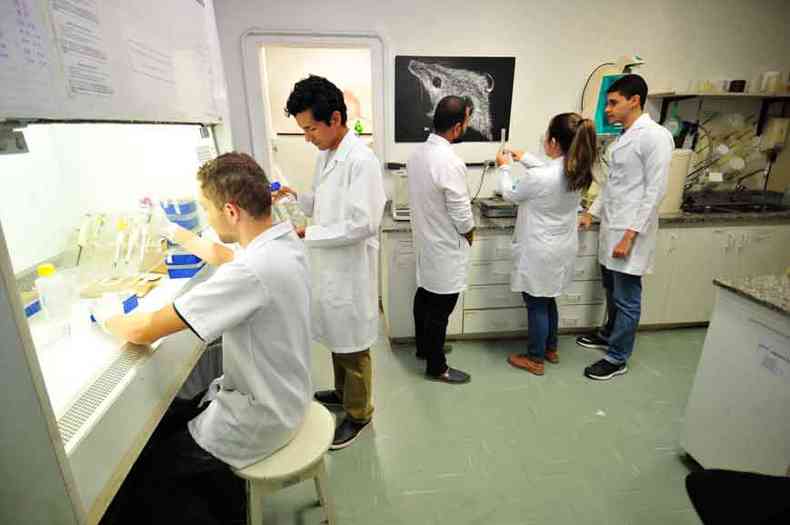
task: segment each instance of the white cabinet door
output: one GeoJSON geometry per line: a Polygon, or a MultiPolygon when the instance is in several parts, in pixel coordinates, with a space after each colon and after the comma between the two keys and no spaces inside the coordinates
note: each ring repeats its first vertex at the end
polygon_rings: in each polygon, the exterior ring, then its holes
{"type": "Polygon", "coordinates": [[[505,284],[510,283],[510,277],[513,263],[509,260],[500,260],[498,261],[472,261],[469,265],[469,270],[468,285],[505,284]]]}
{"type": "Polygon", "coordinates": [[[558,306],[558,324],[561,329],[565,328],[569,329],[595,327],[599,326],[604,316],[604,304],[592,304],[590,305],[570,305],[558,306]]]}
{"type": "Polygon", "coordinates": [[[644,276],[642,280],[642,309],[640,323],[644,325],[664,323],[669,289],[673,267],[671,259],[674,244],[678,237],[678,229],[661,229],[658,231],[653,273],[644,276]]]}
{"type": "Polygon", "coordinates": [[[502,234],[497,235],[483,236],[475,239],[472,245],[470,256],[470,261],[480,261],[511,260],[512,254],[512,244],[510,235],[502,234]]]}
{"type": "Polygon", "coordinates": [[[464,312],[464,334],[483,334],[493,332],[521,331],[527,328],[527,309],[523,306],[519,308],[489,309],[487,310],[468,310],[464,312]]]}
{"type": "Polygon", "coordinates": [[[750,228],[745,232],[746,237],[745,246],[741,254],[740,261],[741,272],[745,275],[778,274],[783,272],[786,266],[790,264],[790,224],[750,228]]]}
{"type": "Polygon", "coordinates": [[[579,231],[578,251],[577,256],[590,256],[598,254],[598,243],[599,233],[596,229],[592,231],[579,231]]]}
{"type": "MultiPolygon", "coordinates": [[[[389,330],[389,338],[410,338],[415,336],[413,312],[413,300],[417,289],[416,276],[416,258],[410,234],[400,236],[389,235],[385,237],[385,243],[383,252],[388,259],[386,265],[383,269],[382,278],[387,289],[382,295],[386,303],[385,308],[386,319],[389,330]]],[[[462,293],[449,319],[447,335],[460,335],[463,330],[463,308],[464,296],[462,293]]]]}
{"type": "Polygon", "coordinates": [[[709,320],[715,298],[715,288],[712,282],[714,273],[710,263],[713,240],[709,228],[685,228],[670,231],[670,254],[671,278],[668,291],[663,322],[670,323],[690,323],[705,322],[709,320]]]}
{"type": "Polygon", "coordinates": [[[447,332],[445,333],[449,336],[454,335],[461,335],[463,332],[463,317],[464,293],[461,293],[455,307],[448,320],[447,332]]]}
{"type": "Polygon", "coordinates": [[[505,285],[472,286],[467,289],[466,296],[464,303],[464,308],[468,310],[475,309],[500,308],[523,306],[523,299],[520,293],[512,292],[509,285],[505,285]]]}
{"type": "Polygon", "coordinates": [[[564,294],[556,298],[557,306],[568,305],[577,305],[600,304],[605,301],[605,292],[600,281],[574,281],[568,287],[564,294]]]}
{"type": "Polygon", "coordinates": [[[713,278],[731,279],[736,277],[740,272],[739,268],[741,248],[738,248],[737,241],[741,234],[742,228],[726,227],[711,229],[711,251],[707,261],[712,270],[713,278]]]}
{"type": "Polygon", "coordinates": [[[601,278],[600,264],[597,255],[592,255],[588,256],[579,256],[576,260],[574,272],[574,280],[577,281],[600,280],[601,278]]]}

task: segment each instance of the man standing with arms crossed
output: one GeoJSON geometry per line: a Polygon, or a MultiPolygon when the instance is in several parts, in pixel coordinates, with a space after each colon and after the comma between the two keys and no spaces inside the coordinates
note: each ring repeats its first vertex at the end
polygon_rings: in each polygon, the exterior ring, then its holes
{"type": "Polygon", "coordinates": [[[469,383],[470,378],[468,374],[448,366],[443,349],[448,321],[460,294],[466,287],[468,259],[475,227],[466,181],[466,165],[452,149],[451,144],[460,140],[466,131],[473,108],[470,100],[449,95],[439,102],[434,113],[434,133],[414,151],[407,164],[410,210],[413,236],[417,259],[417,289],[414,300],[415,332],[418,358],[427,359],[426,379],[453,384],[469,383]]]}
{"type": "Polygon", "coordinates": [[[648,89],[643,78],[629,73],[611,85],[607,91],[606,116],[611,123],[622,123],[624,132],[610,147],[609,177],[590,209],[580,218],[580,228],[588,229],[594,216],[600,217],[599,254],[603,282],[607,298],[607,322],[597,334],[577,338],[577,345],[606,350],[607,356],[585,369],[584,376],[594,380],[607,380],[627,372],[627,362],[633,351],[641,310],[642,275],[652,272],[658,225],[658,207],[666,192],[669,169],[674,143],[670,132],[652,120],[648,114],[643,112],[648,89]]]}

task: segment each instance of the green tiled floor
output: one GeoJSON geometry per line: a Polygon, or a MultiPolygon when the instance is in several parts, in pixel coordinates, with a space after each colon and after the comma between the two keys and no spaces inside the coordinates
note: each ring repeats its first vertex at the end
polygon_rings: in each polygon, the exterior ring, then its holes
{"type": "MultiPolygon", "coordinates": [[[[330,454],[329,465],[330,486],[340,525],[451,524],[507,525],[524,524],[700,524],[685,493],[684,478],[690,467],[684,463],[678,443],[686,401],[706,332],[699,328],[640,334],[629,373],[610,382],[594,383],[582,377],[582,369],[602,354],[577,347],[571,335],[560,338],[560,365],[546,365],[546,375],[538,378],[505,363],[508,353],[524,350],[525,340],[455,342],[449,363],[472,374],[472,384],[453,387],[423,380],[423,364],[413,357],[413,346],[397,346],[393,351],[383,338],[374,349],[375,423],[350,448],[330,454]]],[[[311,482],[286,489],[266,501],[266,524],[318,524],[321,518],[311,482]]],[[[331,386],[330,357],[322,347],[314,348],[314,379],[318,388],[331,386]]]]}

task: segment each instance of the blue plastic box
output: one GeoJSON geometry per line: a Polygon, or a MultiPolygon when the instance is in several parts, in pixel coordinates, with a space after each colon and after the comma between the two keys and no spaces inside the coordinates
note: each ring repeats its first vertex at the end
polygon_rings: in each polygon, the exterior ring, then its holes
{"type": "Polygon", "coordinates": [[[190,253],[184,252],[174,252],[169,254],[165,257],[165,261],[166,265],[171,266],[195,265],[202,262],[202,259],[197,256],[190,253]]]}
{"type": "Polygon", "coordinates": [[[168,276],[172,279],[191,278],[201,270],[206,264],[202,263],[192,265],[188,265],[168,266],[168,276]]]}
{"type": "Polygon", "coordinates": [[[163,203],[161,205],[162,208],[169,217],[176,217],[180,215],[189,215],[194,214],[197,210],[197,203],[193,200],[186,200],[182,201],[178,201],[178,206],[172,203],[167,204],[163,203]]]}

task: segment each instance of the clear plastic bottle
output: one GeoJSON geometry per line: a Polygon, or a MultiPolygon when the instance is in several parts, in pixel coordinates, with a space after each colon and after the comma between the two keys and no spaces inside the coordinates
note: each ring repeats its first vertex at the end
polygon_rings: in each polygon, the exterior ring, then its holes
{"type": "Polygon", "coordinates": [[[78,299],[78,294],[74,283],[62,273],[57,273],[54,265],[49,263],[38,266],[37,271],[39,276],[34,283],[39,294],[40,305],[48,320],[61,322],[69,320],[72,307],[78,299]]]}
{"type": "MultiPolygon", "coordinates": [[[[297,230],[306,228],[307,224],[307,218],[294,198],[290,195],[285,195],[273,203],[273,213],[276,220],[289,220],[297,230]]],[[[271,185],[271,190],[273,193],[281,190],[281,184],[275,181],[271,185]]]]}

